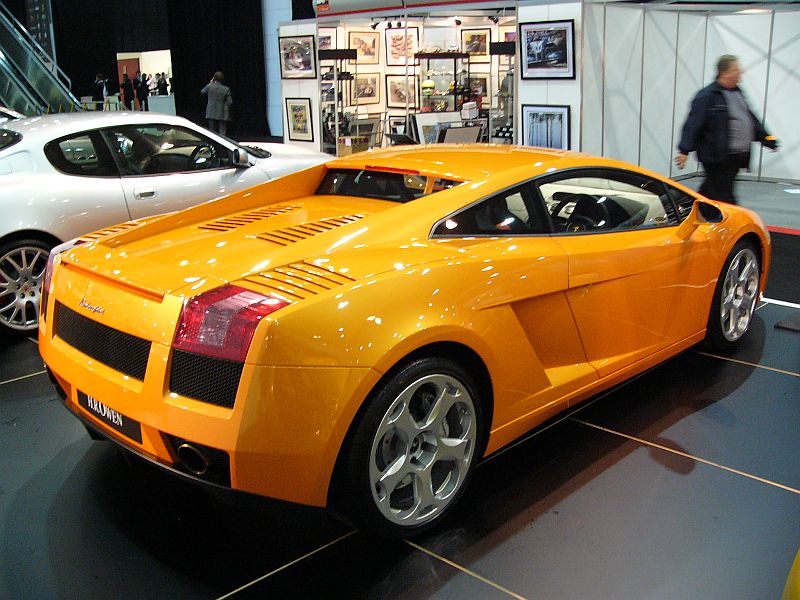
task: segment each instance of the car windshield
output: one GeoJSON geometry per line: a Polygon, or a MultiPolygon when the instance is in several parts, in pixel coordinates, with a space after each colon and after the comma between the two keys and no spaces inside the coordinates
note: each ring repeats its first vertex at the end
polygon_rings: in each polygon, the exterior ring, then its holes
{"type": "Polygon", "coordinates": [[[11,131],[4,129],[0,129],[0,150],[3,150],[13,145],[21,140],[22,138],[21,134],[11,131]]]}
{"type": "Polygon", "coordinates": [[[373,170],[343,169],[330,169],[317,189],[316,195],[334,195],[364,197],[403,203],[419,198],[428,194],[450,188],[462,182],[437,178],[429,185],[430,177],[414,173],[392,172],[373,170]]]}

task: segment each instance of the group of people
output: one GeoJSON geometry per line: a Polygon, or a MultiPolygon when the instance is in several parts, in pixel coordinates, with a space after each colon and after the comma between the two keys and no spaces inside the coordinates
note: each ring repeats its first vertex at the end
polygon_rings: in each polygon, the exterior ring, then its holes
{"type": "Polygon", "coordinates": [[[148,110],[148,96],[153,95],[169,95],[169,85],[165,73],[157,73],[152,77],[137,71],[133,80],[130,79],[127,73],[123,73],[123,79],[116,87],[109,80],[105,79],[102,73],[97,73],[93,89],[92,100],[96,103],[101,103],[108,97],[117,92],[113,89],[117,87],[121,92],[120,101],[126,110],[148,110]]]}

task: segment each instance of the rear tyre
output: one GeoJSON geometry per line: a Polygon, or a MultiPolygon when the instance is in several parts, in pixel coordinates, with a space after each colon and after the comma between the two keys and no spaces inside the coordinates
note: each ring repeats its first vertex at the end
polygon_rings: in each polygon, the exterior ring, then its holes
{"type": "Polygon", "coordinates": [[[339,511],[354,525],[382,535],[404,537],[420,533],[436,525],[449,513],[464,491],[483,439],[482,412],[473,378],[458,364],[446,359],[429,357],[412,362],[402,368],[373,396],[358,422],[349,447],[345,449],[345,463],[336,504],[339,511]]]}
{"type": "Polygon", "coordinates": [[[9,242],[0,247],[0,327],[7,331],[29,332],[37,329],[38,324],[42,282],[51,246],[45,242],[35,239],[24,239],[9,242]]]}
{"type": "Polygon", "coordinates": [[[713,349],[728,353],[738,347],[750,326],[760,293],[760,265],[757,250],[751,242],[740,240],[731,251],[724,264],[716,287],[708,320],[706,341],[713,349]]]}

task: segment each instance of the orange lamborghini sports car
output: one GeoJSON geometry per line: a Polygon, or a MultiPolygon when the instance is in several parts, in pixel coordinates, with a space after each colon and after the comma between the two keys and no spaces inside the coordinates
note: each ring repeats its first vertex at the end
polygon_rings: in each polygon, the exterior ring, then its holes
{"type": "Polygon", "coordinates": [[[179,212],[122,224],[58,246],[49,258],[39,330],[40,350],[64,403],[95,435],[104,437],[166,469],[221,486],[308,505],[325,506],[357,526],[391,535],[413,535],[438,523],[458,501],[477,462],[563,410],[704,340],[720,350],[733,348],[747,332],[770,264],[770,241],[762,221],[749,210],[709,200],[652,172],[608,159],[535,148],[437,145],[393,148],[348,156],[179,212]]]}

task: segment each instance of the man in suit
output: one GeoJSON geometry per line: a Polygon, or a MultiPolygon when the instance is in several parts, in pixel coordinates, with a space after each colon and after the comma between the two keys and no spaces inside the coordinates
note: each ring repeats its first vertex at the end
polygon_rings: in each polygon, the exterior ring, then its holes
{"type": "Polygon", "coordinates": [[[108,94],[102,73],[97,73],[93,88],[92,98],[94,110],[102,110],[105,98],[108,94]]]}
{"type": "Polygon", "coordinates": [[[224,77],[222,71],[216,71],[210,82],[202,88],[201,94],[207,95],[208,99],[206,112],[206,116],[211,130],[226,135],[228,122],[231,120],[230,115],[230,107],[232,103],[231,91],[229,87],[222,84],[224,77]]]}

